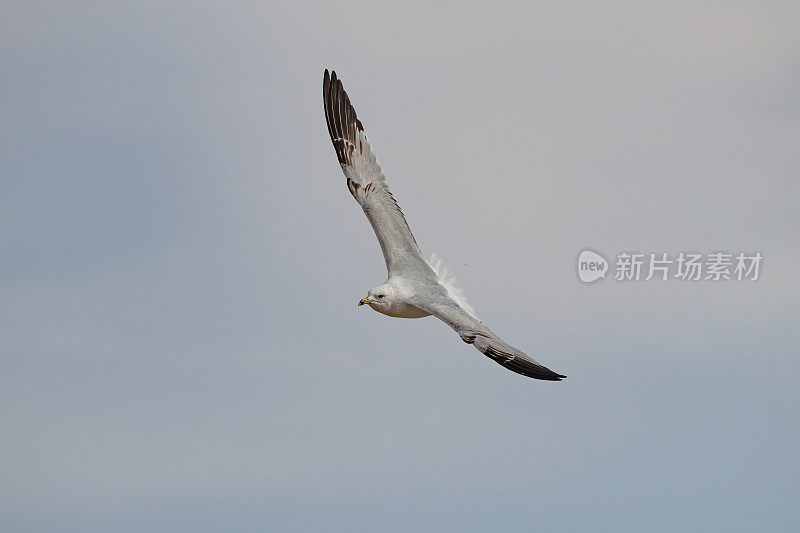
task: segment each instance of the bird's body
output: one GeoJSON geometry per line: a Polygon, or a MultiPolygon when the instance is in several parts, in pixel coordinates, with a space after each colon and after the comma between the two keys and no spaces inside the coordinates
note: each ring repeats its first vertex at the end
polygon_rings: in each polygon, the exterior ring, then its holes
{"type": "Polygon", "coordinates": [[[507,344],[484,325],[466,299],[454,276],[434,254],[429,261],[423,257],[403,214],[388,187],[384,174],[368,142],[361,123],[334,71],[331,76],[326,69],[323,82],[323,99],[328,130],[350,191],[363,210],[374,230],[384,255],[388,273],[388,281],[370,290],[359,303],[368,305],[378,312],[391,317],[418,318],[434,315],[455,330],[463,341],[474,345],[481,352],[512,371],[537,379],[557,381],[565,377],[546,368],[519,350],[507,344]]]}

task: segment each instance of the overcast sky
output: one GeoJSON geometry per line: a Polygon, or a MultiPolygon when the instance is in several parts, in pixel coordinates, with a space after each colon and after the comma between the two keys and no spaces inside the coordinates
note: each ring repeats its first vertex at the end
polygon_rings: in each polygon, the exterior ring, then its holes
{"type": "Polygon", "coordinates": [[[5,2],[0,7],[0,523],[2,531],[470,531],[793,531],[800,519],[800,365],[798,265],[800,261],[800,10],[795,2],[627,4],[565,3],[338,4],[179,2],[5,2]],[[371,228],[345,186],[325,125],[320,93],[325,67],[340,74],[424,254],[435,252],[454,270],[476,310],[493,330],[569,379],[559,383],[537,382],[512,373],[479,354],[437,319],[393,320],[354,304],[385,279],[383,259],[371,228]],[[587,246],[612,258],[619,252],[761,252],[765,259],[757,282],[605,281],[583,286],[576,276],[575,258],[587,246]]]}

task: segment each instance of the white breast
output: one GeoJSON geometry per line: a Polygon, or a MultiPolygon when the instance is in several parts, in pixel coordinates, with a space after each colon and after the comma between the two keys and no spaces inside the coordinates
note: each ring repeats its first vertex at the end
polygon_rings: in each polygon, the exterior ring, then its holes
{"type": "Polygon", "coordinates": [[[422,318],[430,315],[430,314],[414,306],[401,301],[399,301],[394,303],[391,308],[384,310],[373,307],[373,309],[383,314],[391,317],[408,318],[422,318]]]}

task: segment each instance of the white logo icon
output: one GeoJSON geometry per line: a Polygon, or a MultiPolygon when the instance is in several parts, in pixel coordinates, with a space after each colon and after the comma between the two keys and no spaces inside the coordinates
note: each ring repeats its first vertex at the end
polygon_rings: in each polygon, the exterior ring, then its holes
{"type": "Polygon", "coordinates": [[[597,253],[591,250],[583,250],[578,257],[578,275],[580,280],[585,283],[590,283],[605,277],[608,267],[608,263],[604,257],[597,253]]]}

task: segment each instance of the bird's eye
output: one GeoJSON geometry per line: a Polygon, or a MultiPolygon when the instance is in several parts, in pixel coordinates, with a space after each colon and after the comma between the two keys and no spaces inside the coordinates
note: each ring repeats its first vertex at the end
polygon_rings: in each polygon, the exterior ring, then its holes
{"type": "Polygon", "coordinates": [[[378,294],[380,295],[376,295],[378,296],[376,297],[380,299],[384,297],[384,295],[383,294],[378,294]]]}

